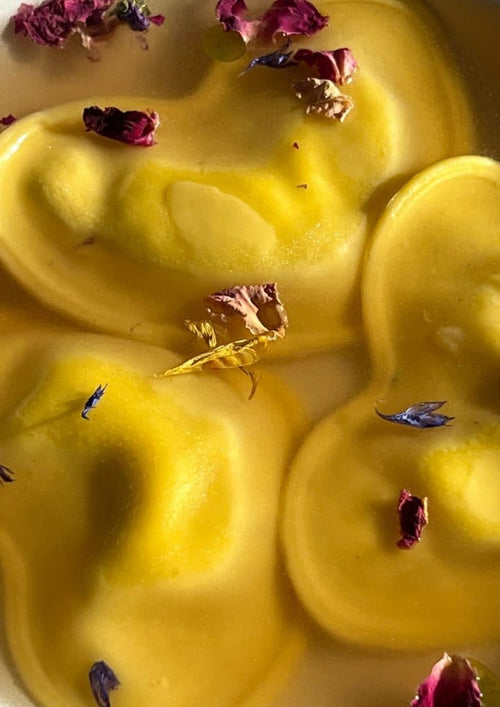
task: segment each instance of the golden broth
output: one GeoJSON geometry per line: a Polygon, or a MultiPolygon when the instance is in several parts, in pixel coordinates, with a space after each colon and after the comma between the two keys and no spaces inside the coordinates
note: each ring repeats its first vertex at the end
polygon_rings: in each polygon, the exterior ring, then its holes
{"type": "MultiPolygon", "coordinates": [[[[167,19],[163,28],[153,28],[149,35],[150,52],[143,52],[130,32],[120,31],[100,46],[101,61],[95,65],[88,62],[76,39],[62,52],[37,47],[6,32],[1,47],[0,94],[2,98],[2,116],[10,112],[18,116],[91,95],[111,95],[116,93],[157,97],[177,98],[193,89],[208,71],[209,63],[199,44],[200,31],[213,23],[213,3],[199,0],[180,0],[168,4],[167,19]]],[[[280,697],[273,702],[273,707],[371,707],[375,704],[389,707],[408,704],[415,688],[439,656],[436,651],[420,654],[371,651],[336,643],[303,615],[312,642],[280,697]]],[[[500,139],[498,131],[498,114],[500,110],[500,89],[497,78],[500,73],[500,61],[497,50],[497,37],[500,24],[500,3],[487,0],[434,0],[431,4],[440,15],[463,70],[474,101],[479,137],[478,152],[495,157],[500,157],[500,139]]],[[[306,359],[268,364],[269,368],[276,372],[299,393],[314,421],[361,390],[367,375],[366,354],[362,347],[347,347],[336,353],[314,355],[306,359]]],[[[0,311],[2,327],[13,332],[27,325],[58,325],[72,329],[76,326],[43,308],[3,272],[0,284],[0,311]]],[[[32,704],[12,674],[12,666],[3,640],[3,704],[24,707],[32,704]]],[[[476,657],[500,673],[500,652],[497,646],[442,646],[442,650],[457,650],[476,657]]],[[[8,15],[18,4],[4,1],[1,9],[8,15]]],[[[151,0],[152,11],[160,11],[162,3],[151,0]]]]}

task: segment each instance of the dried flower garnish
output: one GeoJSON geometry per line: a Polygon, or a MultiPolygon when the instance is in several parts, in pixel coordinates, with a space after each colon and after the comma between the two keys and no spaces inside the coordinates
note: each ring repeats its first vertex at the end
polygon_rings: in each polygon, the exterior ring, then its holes
{"type": "Polygon", "coordinates": [[[264,39],[274,38],[278,35],[295,36],[312,36],[326,26],[329,20],[328,16],[322,16],[314,5],[306,0],[275,0],[267,11],[260,17],[261,27],[261,33],[264,39]]]}
{"type": "Polygon", "coordinates": [[[251,334],[258,335],[270,331],[275,331],[279,337],[284,336],[288,323],[287,314],[279,296],[276,283],[268,283],[260,285],[244,285],[236,286],[216,292],[207,297],[205,301],[209,315],[226,325],[236,317],[242,321],[245,327],[251,334]]]}
{"type": "Polygon", "coordinates": [[[90,686],[96,702],[99,707],[111,707],[109,695],[110,691],[115,690],[120,686],[120,682],[116,675],[109,665],[104,661],[98,661],[93,664],[89,672],[89,678],[90,686]]]}
{"type": "Polygon", "coordinates": [[[16,121],[16,117],[11,114],[6,115],[0,118],[0,125],[7,127],[16,121]]]}
{"type": "Polygon", "coordinates": [[[291,41],[289,38],[286,43],[282,45],[279,49],[267,54],[254,58],[245,69],[243,73],[247,72],[256,66],[260,65],[276,69],[287,68],[291,66],[295,66],[297,62],[291,59],[294,51],[286,51],[290,48],[291,41]]]}
{"type": "Polygon", "coordinates": [[[415,699],[411,702],[410,707],[482,707],[483,703],[478,681],[478,677],[471,664],[467,659],[457,655],[450,656],[445,652],[443,656],[433,667],[430,674],[419,687],[415,699]]]}
{"type": "Polygon", "coordinates": [[[244,0],[218,0],[216,7],[216,17],[226,31],[234,31],[240,34],[246,43],[256,39],[260,41],[269,41],[280,35],[293,36],[311,36],[325,27],[328,22],[328,17],[320,14],[313,4],[305,0],[275,0],[270,7],[260,18],[253,20],[247,20],[247,7],[244,0]]]}
{"type": "Polygon", "coordinates": [[[86,26],[93,26],[102,22],[104,13],[109,9],[112,4],[113,0],[46,0],[37,6],[24,3],[19,7],[17,12],[12,18],[15,33],[21,33],[40,45],[60,48],[64,47],[66,42],[70,36],[77,32],[84,34],[86,26]]]}
{"type": "Polygon", "coordinates": [[[296,51],[293,58],[296,63],[304,62],[309,66],[317,65],[319,79],[328,79],[338,85],[343,85],[351,82],[353,74],[357,69],[357,63],[351,51],[347,48],[342,48],[331,51],[315,51],[308,49],[300,49],[296,51]]]}
{"type": "Polygon", "coordinates": [[[311,78],[307,78],[294,84],[297,98],[305,98],[307,102],[306,113],[322,115],[327,118],[334,118],[341,122],[345,119],[348,114],[352,109],[354,104],[351,98],[341,93],[333,81],[327,79],[311,78]]]}
{"type": "Polygon", "coordinates": [[[199,339],[203,340],[208,348],[212,349],[217,346],[217,338],[215,330],[211,322],[204,320],[199,322],[195,322],[191,320],[185,320],[184,324],[190,332],[194,333],[199,339]]]}
{"type": "Polygon", "coordinates": [[[165,18],[162,14],[152,15],[145,1],[143,0],[121,0],[113,9],[110,14],[116,16],[119,20],[128,24],[133,31],[144,32],[148,30],[151,23],[159,26],[164,23],[165,18]]]}
{"type": "Polygon", "coordinates": [[[217,346],[211,350],[198,355],[177,366],[155,375],[159,378],[167,377],[189,373],[195,371],[200,371],[205,368],[229,369],[234,368],[246,368],[257,362],[265,351],[270,343],[280,338],[279,334],[274,331],[266,331],[265,333],[246,339],[239,340],[217,346]]]}
{"type": "Polygon", "coordinates": [[[216,7],[216,17],[223,27],[225,31],[234,31],[241,35],[246,43],[254,39],[257,33],[259,25],[258,20],[250,21],[246,19],[247,11],[245,0],[218,0],[216,7]]]}
{"type": "Polygon", "coordinates": [[[87,400],[84,405],[83,409],[81,413],[81,417],[89,421],[88,414],[93,408],[95,408],[103,396],[107,387],[107,384],[103,386],[99,385],[96,389],[87,400]]]}
{"type": "Polygon", "coordinates": [[[155,144],[154,135],[156,129],[160,123],[159,114],[153,111],[122,111],[115,107],[107,107],[102,109],[97,106],[93,106],[83,109],[83,122],[87,131],[93,131],[102,136],[123,142],[129,145],[149,147],[155,144]]]}
{"type": "Polygon", "coordinates": [[[258,381],[250,367],[258,361],[271,343],[284,337],[288,321],[285,309],[280,300],[276,284],[270,283],[262,285],[237,286],[214,293],[205,299],[208,314],[213,319],[196,322],[185,320],[185,326],[206,344],[209,350],[159,374],[155,377],[168,377],[202,370],[206,368],[216,368],[221,369],[238,368],[250,378],[252,384],[249,400],[253,397],[258,381]],[[252,337],[231,339],[230,329],[233,323],[241,325],[251,333],[252,337]],[[227,340],[217,346],[217,333],[227,340]]]}
{"type": "Polygon", "coordinates": [[[401,549],[410,549],[420,540],[423,527],[428,524],[428,501],[427,497],[421,498],[413,495],[406,489],[401,489],[397,508],[399,517],[401,537],[396,545],[401,549]]]}
{"type": "Polygon", "coordinates": [[[0,464],[0,484],[13,482],[12,481],[14,480],[13,475],[14,477],[14,472],[8,467],[4,465],[0,464]]]}
{"type": "Polygon", "coordinates": [[[420,428],[428,428],[447,425],[446,424],[455,418],[439,414],[435,414],[434,411],[442,407],[447,401],[440,401],[436,402],[421,402],[411,406],[400,412],[393,414],[383,414],[375,407],[375,411],[382,419],[404,425],[420,428]]]}

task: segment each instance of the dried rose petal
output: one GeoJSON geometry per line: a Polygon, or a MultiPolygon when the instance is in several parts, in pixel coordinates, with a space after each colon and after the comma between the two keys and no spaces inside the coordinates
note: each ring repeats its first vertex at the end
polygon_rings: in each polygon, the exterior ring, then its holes
{"type": "Polygon", "coordinates": [[[283,336],[288,325],[288,320],[286,312],[281,300],[275,282],[262,285],[249,285],[235,286],[212,294],[205,300],[209,314],[225,323],[236,316],[241,318],[247,330],[255,336],[270,331],[274,331],[283,336]]]}
{"type": "Polygon", "coordinates": [[[93,131],[102,136],[117,140],[130,145],[147,147],[154,144],[154,133],[160,122],[158,113],[151,111],[122,111],[115,107],[107,107],[103,109],[96,106],[92,106],[84,109],[83,114],[83,120],[86,131],[93,131]]]}
{"type": "Polygon", "coordinates": [[[327,118],[335,118],[341,123],[353,108],[354,104],[351,98],[341,93],[341,92],[333,82],[327,79],[312,78],[308,78],[293,84],[298,98],[305,98],[307,102],[306,113],[322,115],[327,118]]]}
{"type": "Polygon", "coordinates": [[[143,32],[148,30],[151,22],[157,25],[161,25],[165,19],[163,15],[159,15],[151,16],[149,8],[143,0],[121,0],[112,12],[121,22],[126,22],[133,31],[143,32]]]}
{"type": "Polygon", "coordinates": [[[461,656],[445,654],[433,667],[430,674],[418,689],[416,696],[409,707],[482,707],[482,696],[478,682],[478,678],[469,661],[461,656]]]}
{"type": "Polygon", "coordinates": [[[244,0],[218,0],[216,7],[216,17],[226,31],[234,31],[239,33],[246,43],[254,39],[265,42],[274,39],[277,35],[296,36],[310,36],[321,30],[327,25],[329,18],[321,15],[314,5],[306,0],[275,0],[267,11],[259,18],[255,20],[247,20],[247,7],[244,0]]]}
{"type": "Polygon", "coordinates": [[[275,37],[279,34],[283,34],[287,36],[311,36],[321,30],[327,25],[329,20],[328,16],[322,16],[313,4],[305,0],[275,0],[269,9],[264,13],[260,19],[261,23],[261,34],[263,39],[270,39],[275,37]]]}
{"type": "Polygon", "coordinates": [[[217,19],[222,25],[225,31],[234,31],[240,34],[246,43],[254,39],[258,31],[259,25],[259,20],[250,21],[246,19],[247,11],[245,0],[218,0],[216,7],[216,15],[217,19]]]}
{"type": "Polygon", "coordinates": [[[0,118],[0,125],[7,127],[16,121],[16,117],[11,114],[6,115],[0,118]]]}
{"type": "Polygon", "coordinates": [[[39,5],[35,6],[23,3],[12,18],[15,33],[21,33],[41,45],[62,48],[70,36],[77,31],[77,23],[84,24],[88,22],[92,24],[102,20],[102,15],[111,5],[114,0],[46,0],[39,5]]]}
{"type": "Polygon", "coordinates": [[[307,49],[299,49],[293,57],[296,62],[303,62],[310,66],[316,65],[320,79],[327,79],[339,85],[343,85],[352,81],[352,76],[357,68],[357,63],[351,51],[347,48],[342,48],[331,51],[315,51],[307,49]]]}
{"type": "Polygon", "coordinates": [[[423,527],[428,523],[427,496],[421,499],[413,495],[406,489],[401,489],[398,504],[398,512],[400,524],[401,539],[396,543],[400,549],[410,549],[420,540],[423,527]]]}

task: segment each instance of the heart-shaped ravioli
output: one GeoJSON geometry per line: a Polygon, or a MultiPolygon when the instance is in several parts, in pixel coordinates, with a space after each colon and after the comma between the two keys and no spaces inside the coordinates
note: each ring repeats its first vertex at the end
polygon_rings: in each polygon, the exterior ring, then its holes
{"type": "Polygon", "coordinates": [[[313,616],[333,634],[368,645],[410,648],[456,646],[498,638],[500,631],[500,611],[498,607],[500,534],[497,509],[500,502],[500,402],[498,378],[498,287],[500,268],[500,164],[482,157],[461,157],[438,163],[410,181],[391,202],[377,226],[369,248],[362,283],[365,326],[372,357],[371,381],[364,393],[324,420],[308,438],[296,459],[286,493],[283,533],[289,571],[300,597],[313,616]]]}

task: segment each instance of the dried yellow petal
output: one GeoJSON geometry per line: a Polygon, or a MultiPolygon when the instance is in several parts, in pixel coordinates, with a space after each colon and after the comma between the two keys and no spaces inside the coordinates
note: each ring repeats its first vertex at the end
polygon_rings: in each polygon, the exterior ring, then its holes
{"type": "Polygon", "coordinates": [[[327,79],[311,78],[307,78],[294,84],[297,98],[305,98],[307,102],[306,113],[323,115],[327,118],[335,118],[342,123],[345,118],[352,109],[354,104],[351,98],[340,91],[333,81],[327,79]]]}

